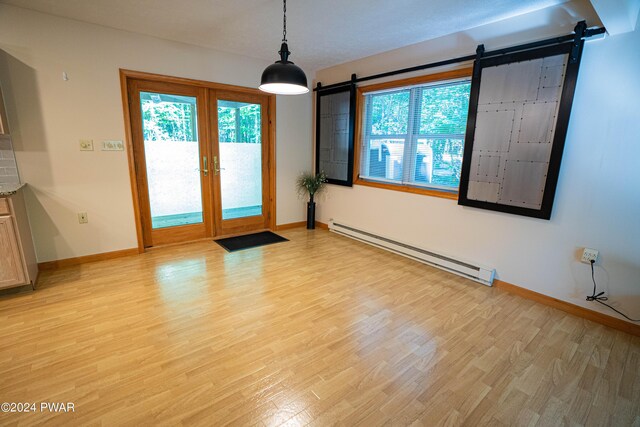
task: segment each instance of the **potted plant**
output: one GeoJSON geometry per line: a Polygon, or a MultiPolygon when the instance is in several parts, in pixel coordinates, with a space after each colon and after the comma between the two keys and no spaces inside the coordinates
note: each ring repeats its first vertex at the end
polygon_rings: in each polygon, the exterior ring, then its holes
{"type": "Polygon", "coordinates": [[[322,172],[315,174],[304,172],[298,178],[296,182],[296,186],[299,196],[309,195],[309,200],[307,204],[307,229],[315,229],[315,204],[314,197],[322,192],[326,188],[327,176],[322,172]]]}

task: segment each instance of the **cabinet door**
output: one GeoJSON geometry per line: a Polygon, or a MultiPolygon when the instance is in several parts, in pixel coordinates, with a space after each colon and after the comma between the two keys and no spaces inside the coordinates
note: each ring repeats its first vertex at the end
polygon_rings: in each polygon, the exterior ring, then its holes
{"type": "Polygon", "coordinates": [[[8,216],[4,216],[0,218],[0,288],[4,288],[8,287],[21,285],[25,283],[25,279],[22,260],[13,223],[12,217],[8,216]]]}

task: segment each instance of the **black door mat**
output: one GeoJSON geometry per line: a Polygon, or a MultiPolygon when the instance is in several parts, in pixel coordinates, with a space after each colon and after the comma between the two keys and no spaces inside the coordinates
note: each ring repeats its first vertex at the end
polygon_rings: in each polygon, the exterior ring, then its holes
{"type": "Polygon", "coordinates": [[[262,246],[289,240],[269,231],[268,231],[216,240],[213,240],[229,252],[232,252],[250,248],[262,246]]]}

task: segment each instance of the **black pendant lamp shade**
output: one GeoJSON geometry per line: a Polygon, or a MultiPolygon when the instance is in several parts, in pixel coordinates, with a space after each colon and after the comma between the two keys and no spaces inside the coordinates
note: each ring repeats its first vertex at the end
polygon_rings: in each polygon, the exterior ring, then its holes
{"type": "Polygon", "coordinates": [[[303,70],[287,59],[291,53],[288,49],[286,37],[286,0],[284,0],[284,14],[283,39],[279,53],[281,58],[273,64],[268,66],[263,72],[259,89],[266,92],[285,95],[290,95],[303,94],[308,92],[307,79],[303,70]]]}
{"type": "Polygon", "coordinates": [[[268,66],[263,72],[259,89],[267,92],[279,94],[290,95],[307,93],[309,91],[307,85],[307,79],[303,70],[292,62],[287,60],[290,53],[286,42],[283,42],[279,52],[281,59],[273,64],[268,66]]]}

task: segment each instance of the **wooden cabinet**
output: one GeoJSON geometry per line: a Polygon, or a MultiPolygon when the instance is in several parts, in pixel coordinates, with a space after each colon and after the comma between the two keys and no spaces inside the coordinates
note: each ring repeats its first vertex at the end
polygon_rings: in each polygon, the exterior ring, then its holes
{"type": "Polygon", "coordinates": [[[13,223],[13,218],[9,216],[0,216],[0,288],[24,285],[25,283],[24,269],[22,263],[22,258],[18,244],[18,240],[13,223]]]}
{"type": "Polygon", "coordinates": [[[0,196],[0,289],[26,285],[35,285],[38,271],[31,233],[25,209],[22,191],[18,190],[15,194],[8,196],[0,196]]]}

